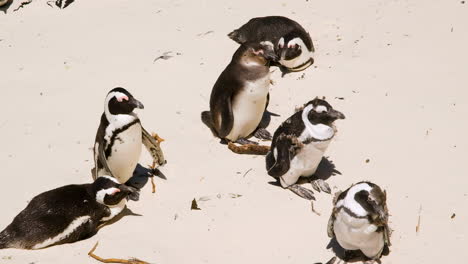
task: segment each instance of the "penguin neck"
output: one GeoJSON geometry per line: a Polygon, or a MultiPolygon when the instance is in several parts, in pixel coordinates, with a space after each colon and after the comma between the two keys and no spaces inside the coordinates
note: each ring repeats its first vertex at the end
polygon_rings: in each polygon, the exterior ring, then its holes
{"type": "Polygon", "coordinates": [[[108,109],[106,107],[105,112],[105,114],[106,118],[111,125],[116,129],[120,128],[136,120],[138,120],[138,116],[134,113],[133,112],[129,114],[117,114],[115,115],[110,113],[108,109]]]}
{"type": "Polygon", "coordinates": [[[331,139],[334,135],[335,131],[334,131],[333,127],[325,124],[312,124],[308,118],[308,113],[312,110],[313,106],[313,105],[309,104],[311,105],[306,106],[303,111],[302,114],[302,119],[306,129],[309,133],[312,138],[316,139],[321,141],[331,139]]]}
{"type": "Polygon", "coordinates": [[[365,183],[361,183],[354,186],[348,191],[344,199],[337,202],[336,207],[344,207],[348,209],[350,211],[357,217],[363,218],[364,217],[368,216],[369,213],[366,210],[358,201],[356,201],[355,197],[357,193],[364,190],[370,192],[372,189],[372,187],[365,183]]]}

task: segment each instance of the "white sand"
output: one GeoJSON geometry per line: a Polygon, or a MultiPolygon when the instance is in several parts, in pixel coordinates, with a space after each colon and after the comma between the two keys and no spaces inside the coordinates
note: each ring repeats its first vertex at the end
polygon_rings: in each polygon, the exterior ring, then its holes
{"type": "MultiPolygon", "coordinates": [[[[323,216],[312,214],[308,202],[285,190],[268,184],[273,179],[266,175],[264,157],[234,155],[213,137],[200,120],[200,112],[207,109],[212,86],[238,46],[225,35],[255,16],[284,15],[298,21],[311,33],[317,52],[316,67],[281,78],[277,70],[272,76],[276,83],[271,90],[270,111],[282,115],[274,118],[268,128],[271,132],[300,105],[317,96],[325,96],[332,105],[348,118],[337,123],[339,134],[329,148],[327,154],[342,174],[327,180],[335,192],[361,180],[371,180],[387,190],[393,230],[391,254],[383,259],[384,264],[465,262],[467,256],[468,182],[466,164],[468,141],[467,47],[468,5],[456,1],[371,1],[234,1],[169,1],[77,0],[65,10],[54,9],[37,0],[19,11],[0,16],[0,77],[1,97],[0,137],[2,178],[0,228],[4,228],[32,197],[44,191],[63,185],[91,181],[92,147],[106,92],[117,86],[125,87],[144,103],[145,109],[139,113],[145,127],[167,139],[163,146],[168,163],[163,170],[169,180],[157,180],[157,195],[151,194],[150,185],[143,189],[140,202],[129,202],[130,210],[143,216],[127,216],[85,241],[34,251],[8,249],[0,251],[0,263],[97,263],[86,255],[96,241],[101,241],[96,253],[104,257],[136,257],[155,263],[227,263],[311,263],[328,260],[333,254],[327,247],[326,226],[331,209],[331,195],[317,194],[316,208],[323,216]],[[190,211],[190,202],[195,197],[229,193],[242,194],[240,198],[214,199],[199,205],[202,211],[190,211]],[[168,50],[176,55],[168,60],[152,61],[168,50]],[[418,235],[415,231],[421,205],[421,228],[418,235]]],[[[145,154],[142,164],[149,164],[149,156],[145,154]]]]}

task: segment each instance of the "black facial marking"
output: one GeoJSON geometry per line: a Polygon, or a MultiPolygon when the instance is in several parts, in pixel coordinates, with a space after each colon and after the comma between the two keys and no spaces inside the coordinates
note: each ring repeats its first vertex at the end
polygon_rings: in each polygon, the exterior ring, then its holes
{"type": "Polygon", "coordinates": [[[314,108],[308,113],[308,117],[309,121],[313,124],[321,124],[330,125],[338,118],[335,113],[337,113],[337,111],[333,109],[333,108],[327,101],[320,99],[317,98],[307,103],[307,105],[312,104],[314,108]],[[324,106],[327,110],[319,113],[314,110],[319,106],[324,106]]]}
{"type": "Polygon", "coordinates": [[[291,60],[301,55],[302,51],[299,46],[299,45],[295,44],[294,47],[291,48],[285,47],[284,58],[286,60],[291,60]]]}
{"type": "Polygon", "coordinates": [[[118,92],[123,94],[127,96],[128,100],[123,99],[120,103],[115,96],[108,103],[109,112],[114,115],[123,114],[128,114],[132,113],[135,108],[137,107],[136,100],[126,89],[119,87],[113,89],[108,93],[118,92]]]}
{"type": "Polygon", "coordinates": [[[372,212],[373,210],[373,208],[369,202],[369,192],[365,190],[358,191],[355,195],[354,199],[368,212],[372,212]]]}

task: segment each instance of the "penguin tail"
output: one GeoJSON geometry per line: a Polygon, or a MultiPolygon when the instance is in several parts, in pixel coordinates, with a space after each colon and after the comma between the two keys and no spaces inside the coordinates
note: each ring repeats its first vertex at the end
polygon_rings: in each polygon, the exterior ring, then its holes
{"type": "Polygon", "coordinates": [[[232,32],[228,34],[228,37],[235,41],[236,42],[240,44],[244,43],[245,41],[240,35],[239,31],[237,30],[236,30],[232,31],[232,32]]]}

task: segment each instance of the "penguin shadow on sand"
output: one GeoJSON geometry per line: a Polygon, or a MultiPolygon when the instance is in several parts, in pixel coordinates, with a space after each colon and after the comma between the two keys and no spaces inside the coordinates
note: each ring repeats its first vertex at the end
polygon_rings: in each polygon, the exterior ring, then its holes
{"type": "MultiPolygon", "coordinates": [[[[353,251],[347,251],[343,248],[340,245],[336,239],[337,238],[332,238],[329,243],[326,247],[326,249],[332,249],[333,252],[336,256],[338,258],[346,263],[365,263],[370,260],[359,250],[353,251]]],[[[385,246],[382,253],[382,256],[387,256],[390,252],[389,247],[385,246]]],[[[376,260],[376,263],[381,263],[381,260],[376,260]]]]}
{"type": "MultiPolygon", "coordinates": [[[[156,169],[154,170],[147,168],[138,163],[134,171],[132,176],[125,185],[128,185],[134,187],[140,190],[144,188],[150,179],[152,177],[156,176],[165,180],[167,179],[165,175],[160,171],[156,169]]],[[[140,214],[134,213],[127,205],[123,211],[118,215],[112,219],[102,224],[99,228],[100,229],[105,226],[114,224],[120,220],[124,217],[129,216],[143,216],[140,214]]]]}
{"type": "MultiPolygon", "coordinates": [[[[337,175],[342,175],[340,171],[337,170],[335,164],[327,157],[322,157],[322,159],[318,166],[316,171],[313,176],[309,178],[305,177],[300,177],[297,183],[298,184],[306,184],[310,183],[311,180],[316,180],[320,179],[324,181],[326,181],[331,177],[337,175]]],[[[281,187],[281,186],[278,181],[272,181],[268,184],[281,187]]]]}
{"type": "MultiPolygon", "coordinates": [[[[258,128],[265,129],[268,127],[271,122],[271,118],[274,117],[278,117],[281,115],[268,111],[269,110],[265,110],[265,112],[264,112],[261,120],[258,126],[258,128]]],[[[213,127],[210,121],[202,117],[202,120],[203,124],[209,128],[213,134],[214,135],[216,135],[216,131],[213,127]]],[[[220,144],[228,145],[228,141],[224,139],[220,139],[220,144]]],[[[203,117],[203,113],[202,111],[202,115],[203,117]]]]}

